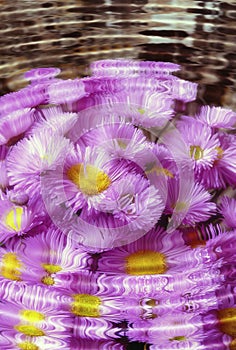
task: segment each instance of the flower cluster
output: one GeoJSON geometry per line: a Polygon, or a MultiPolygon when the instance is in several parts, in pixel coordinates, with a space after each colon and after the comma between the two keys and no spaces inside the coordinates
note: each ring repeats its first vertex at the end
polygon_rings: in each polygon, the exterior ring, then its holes
{"type": "Polygon", "coordinates": [[[24,76],[31,83],[19,91],[0,97],[0,330],[0,343],[3,350],[79,349],[125,350],[130,348],[131,344],[152,350],[161,349],[236,349],[236,300],[235,296],[236,224],[236,140],[234,132],[236,113],[225,108],[200,105],[196,115],[188,115],[188,104],[197,98],[197,84],[178,78],[174,73],[181,68],[174,63],[124,60],[95,61],[91,66],[91,77],[64,81],[57,77],[61,70],[54,68],[31,69],[24,76]]]}

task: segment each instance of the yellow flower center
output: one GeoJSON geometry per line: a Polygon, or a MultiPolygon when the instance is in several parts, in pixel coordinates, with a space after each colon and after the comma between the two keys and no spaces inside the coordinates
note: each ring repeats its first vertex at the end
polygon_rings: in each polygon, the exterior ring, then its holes
{"type": "Polygon", "coordinates": [[[145,110],[141,108],[138,108],[137,110],[141,115],[145,114],[145,110]]]}
{"type": "Polygon", "coordinates": [[[96,195],[102,192],[107,189],[110,185],[111,181],[108,175],[94,166],[92,165],[87,165],[85,169],[84,168],[83,164],[76,164],[69,168],[70,169],[66,172],[68,177],[84,194],[89,195],[96,195]]]}
{"type": "Polygon", "coordinates": [[[218,316],[220,328],[222,332],[227,334],[233,337],[236,337],[236,308],[226,308],[222,310],[218,310],[218,316]]]}
{"type": "Polygon", "coordinates": [[[39,347],[36,345],[30,342],[23,342],[16,345],[20,348],[18,349],[27,350],[39,350],[39,347]]]}
{"type": "Polygon", "coordinates": [[[41,313],[34,310],[21,310],[20,313],[22,319],[28,322],[34,323],[39,322],[45,319],[45,318],[44,314],[41,313]]]}
{"type": "Polygon", "coordinates": [[[175,337],[168,339],[171,341],[185,341],[186,339],[186,337],[184,336],[175,336],[175,337]]]}
{"type": "Polygon", "coordinates": [[[75,294],[77,295],[73,295],[74,301],[71,305],[71,312],[77,316],[88,317],[98,317],[100,316],[99,307],[101,305],[101,301],[100,298],[92,295],[86,294],[75,294]]]}
{"type": "Polygon", "coordinates": [[[147,163],[146,166],[145,171],[148,175],[150,173],[154,173],[155,172],[159,177],[159,175],[163,175],[167,177],[173,178],[174,177],[173,173],[166,168],[162,167],[156,166],[154,162],[152,163],[147,163]]]}
{"type": "Polygon", "coordinates": [[[167,268],[165,255],[159,252],[157,252],[149,250],[145,251],[144,250],[133,253],[126,258],[126,273],[130,275],[143,275],[162,274],[166,272],[167,268]]]}
{"type": "Polygon", "coordinates": [[[224,150],[220,147],[216,147],[215,149],[217,150],[217,158],[220,159],[223,157],[224,150]]]}
{"type": "Polygon", "coordinates": [[[62,270],[61,266],[57,265],[49,264],[42,264],[42,266],[47,273],[52,274],[56,273],[62,270]]]}
{"type": "Polygon", "coordinates": [[[126,149],[127,145],[125,142],[119,139],[117,139],[117,142],[120,148],[122,149],[126,149]]]}
{"type": "Polygon", "coordinates": [[[0,270],[1,275],[5,278],[8,279],[12,280],[19,281],[21,280],[19,276],[21,275],[21,273],[18,269],[22,267],[22,264],[19,259],[18,259],[16,254],[12,253],[7,253],[3,255],[2,260],[2,267],[0,270]]]}
{"type": "Polygon", "coordinates": [[[177,211],[181,212],[182,211],[186,209],[187,207],[187,203],[185,202],[177,201],[173,208],[177,211]]]}
{"type": "Polygon", "coordinates": [[[191,145],[190,148],[190,155],[192,159],[193,157],[196,161],[202,158],[203,158],[204,150],[199,146],[191,145]]]}
{"type": "Polygon", "coordinates": [[[5,223],[7,226],[15,231],[20,231],[22,226],[22,219],[23,213],[24,211],[22,207],[15,207],[9,211],[5,218],[5,223]]]}
{"type": "Polygon", "coordinates": [[[49,286],[52,285],[54,285],[55,281],[53,280],[55,279],[50,276],[44,276],[41,280],[42,283],[49,286]]]}
{"type": "Polygon", "coordinates": [[[42,330],[33,325],[30,325],[20,324],[16,326],[15,325],[15,329],[21,333],[26,335],[27,336],[31,336],[31,337],[35,336],[36,337],[40,336],[44,336],[45,334],[42,330]]]}

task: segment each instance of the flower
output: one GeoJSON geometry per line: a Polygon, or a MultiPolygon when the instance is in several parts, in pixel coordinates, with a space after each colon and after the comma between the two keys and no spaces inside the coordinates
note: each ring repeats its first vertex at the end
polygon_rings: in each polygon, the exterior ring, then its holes
{"type": "Polygon", "coordinates": [[[28,237],[22,241],[16,240],[11,241],[7,248],[9,249],[0,248],[0,256],[2,256],[2,266],[0,274],[5,278],[26,282],[31,284],[35,283],[58,288],[67,288],[68,281],[65,277],[66,274],[73,273],[89,268],[91,258],[89,256],[82,248],[75,245],[70,236],[66,236],[58,229],[52,226],[43,232],[39,232],[32,237],[28,237]]]}
{"type": "Polygon", "coordinates": [[[228,196],[224,196],[221,198],[221,202],[219,208],[220,212],[223,217],[223,220],[226,227],[230,229],[235,229],[236,227],[236,219],[234,215],[231,214],[236,212],[236,199],[227,197],[228,196]]]}
{"type": "Polygon", "coordinates": [[[25,132],[32,126],[35,120],[34,114],[35,110],[33,109],[28,108],[24,108],[13,112],[2,118],[1,117],[0,124],[0,145],[2,145],[6,144],[10,146],[14,144],[23,137],[25,132]]]}
{"type": "Polygon", "coordinates": [[[22,190],[31,195],[40,193],[41,178],[45,172],[63,162],[66,154],[71,150],[70,142],[61,135],[49,129],[40,133],[34,134],[25,139],[21,140],[11,151],[7,159],[7,169],[9,177],[9,183],[17,190],[22,190]],[[20,156],[24,153],[24,157],[20,156]]]}
{"type": "Polygon", "coordinates": [[[36,111],[35,113],[38,117],[32,128],[30,129],[29,134],[34,134],[40,132],[44,132],[46,128],[47,129],[51,129],[53,132],[57,132],[64,136],[66,136],[67,132],[73,127],[78,117],[77,113],[67,113],[63,112],[62,108],[58,107],[52,107],[50,108],[42,108],[36,111]]]}
{"type": "Polygon", "coordinates": [[[98,208],[102,211],[112,213],[114,217],[130,227],[130,230],[145,229],[147,231],[153,227],[160,217],[164,208],[164,206],[159,195],[158,191],[154,186],[150,186],[147,180],[139,175],[127,175],[126,177],[119,180],[107,190],[106,198],[99,203],[98,208]]]}
{"type": "Polygon", "coordinates": [[[233,128],[236,122],[236,113],[230,110],[225,108],[212,106],[213,107],[207,106],[202,106],[200,110],[200,113],[196,115],[196,118],[212,128],[226,128],[230,129],[233,128]]]}
{"type": "Polygon", "coordinates": [[[41,202],[36,195],[29,200],[27,204],[19,205],[10,201],[5,195],[4,199],[0,201],[0,222],[1,236],[0,241],[3,242],[12,237],[16,235],[20,236],[30,232],[33,228],[39,226],[43,221],[46,217],[43,207],[41,202]]]}
{"type": "Polygon", "coordinates": [[[16,285],[13,282],[5,284],[1,284],[2,288],[6,287],[1,292],[1,297],[0,323],[1,329],[1,342],[2,346],[11,346],[11,348],[24,349],[30,348],[35,349],[43,348],[50,349],[50,344],[54,350],[61,344],[63,349],[67,343],[68,331],[70,331],[69,323],[70,315],[66,312],[61,310],[60,305],[61,295],[56,291],[49,291],[48,289],[37,286],[16,285]]]}
{"type": "Polygon", "coordinates": [[[211,197],[210,193],[205,190],[204,187],[196,182],[192,183],[191,179],[187,178],[184,183],[184,186],[179,187],[179,182],[175,179],[171,179],[169,182],[169,187],[166,210],[167,213],[173,213],[169,223],[169,230],[172,226],[176,227],[181,224],[193,225],[198,222],[206,221],[211,215],[215,213],[216,209],[215,203],[211,202],[211,197]]]}
{"type": "Polygon", "coordinates": [[[161,349],[169,349],[173,348],[178,349],[203,349],[202,344],[202,340],[204,337],[204,333],[202,325],[201,317],[198,317],[179,313],[175,313],[167,317],[158,319],[151,322],[150,326],[147,331],[149,342],[152,342],[151,348],[152,350],[161,349]]]}
{"type": "Polygon", "coordinates": [[[182,271],[182,264],[186,264],[187,258],[187,253],[191,251],[184,243],[181,232],[176,231],[170,235],[160,228],[157,228],[150,231],[138,240],[122,247],[118,247],[110,251],[102,253],[100,258],[98,261],[98,270],[104,273],[123,274],[131,276],[156,275],[169,274],[182,271]],[[171,236],[171,242],[169,239],[171,236]]]}
{"type": "MultiPolygon", "coordinates": [[[[73,317],[77,319],[76,324],[74,320],[72,322],[76,333],[78,324],[78,332],[81,332],[83,325],[87,322],[92,324],[95,323],[106,326],[106,321],[108,328],[113,328],[111,321],[118,322],[122,319],[122,310],[124,306],[122,298],[119,296],[111,296],[111,298],[107,292],[104,296],[100,291],[99,286],[97,283],[98,274],[84,271],[83,272],[72,275],[65,292],[65,296],[62,308],[69,312],[73,317]]],[[[99,339],[94,333],[92,339],[99,339]]]]}
{"type": "Polygon", "coordinates": [[[200,121],[190,117],[182,117],[180,121],[176,123],[183,139],[186,143],[189,150],[189,157],[191,158],[196,174],[202,171],[203,169],[210,168],[217,157],[217,148],[220,146],[218,138],[216,134],[213,134],[211,128],[200,121]]]}
{"type": "Polygon", "coordinates": [[[222,133],[218,133],[218,137],[220,142],[219,146],[217,149],[218,155],[217,153],[217,158],[214,162],[211,168],[205,170],[198,180],[203,184],[206,189],[215,189],[226,188],[228,184],[234,186],[236,178],[235,177],[236,171],[235,167],[236,161],[236,145],[234,136],[226,133],[220,132],[222,133]]]}
{"type": "MultiPolygon", "coordinates": [[[[82,136],[78,137],[79,133],[73,129],[72,131],[76,137],[75,142],[81,147],[99,147],[101,151],[107,154],[112,158],[123,158],[131,160],[139,163],[144,157],[148,155],[149,148],[149,144],[141,131],[141,130],[135,128],[132,124],[128,123],[121,123],[121,121],[114,121],[110,120],[104,121],[104,125],[98,126],[99,122],[95,120],[96,128],[84,132],[82,136]]],[[[79,125],[77,126],[79,130],[86,130],[83,121],[86,123],[86,115],[84,115],[79,118],[79,125]]]]}

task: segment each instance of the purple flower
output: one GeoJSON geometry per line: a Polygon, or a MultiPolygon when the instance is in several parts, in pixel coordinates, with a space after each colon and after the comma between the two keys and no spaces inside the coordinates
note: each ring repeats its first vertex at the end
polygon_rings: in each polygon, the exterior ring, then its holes
{"type": "Polygon", "coordinates": [[[236,160],[236,143],[234,135],[229,134],[221,132],[222,133],[218,133],[218,137],[220,142],[219,147],[217,147],[217,153],[218,151],[217,157],[213,164],[211,168],[205,170],[199,180],[207,189],[216,189],[225,188],[229,185],[235,186],[236,176],[236,166],[235,168],[236,160]]]}
{"type": "Polygon", "coordinates": [[[125,158],[139,163],[143,159],[148,156],[149,148],[149,144],[141,131],[135,128],[132,124],[112,121],[112,117],[110,120],[104,121],[104,125],[99,126],[100,121],[97,121],[97,115],[93,118],[96,119],[89,124],[90,129],[94,124],[94,128],[87,131],[86,132],[87,116],[84,112],[80,117],[75,128],[73,128],[69,134],[69,137],[77,143],[81,147],[98,147],[111,158],[125,158]],[[82,129],[85,132],[79,137],[82,129]]]}
{"type": "Polygon", "coordinates": [[[229,129],[233,128],[236,122],[236,113],[230,110],[225,108],[219,107],[202,106],[200,112],[196,117],[199,121],[200,120],[207,125],[213,128],[219,129],[220,128],[225,128],[229,129]]]}
{"type": "Polygon", "coordinates": [[[179,188],[179,182],[175,179],[171,179],[169,182],[169,188],[167,200],[167,204],[166,213],[173,213],[169,226],[171,229],[172,225],[175,227],[181,224],[194,225],[195,223],[207,220],[216,211],[216,207],[215,203],[211,202],[211,197],[210,193],[205,190],[202,185],[196,183],[192,183],[191,179],[185,180],[185,185],[179,188]]]}
{"type": "Polygon", "coordinates": [[[59,133],[64,136],[66,136],[67,132],[72,128],[73,128],[78,116],[76,113],[67,113],[63,112],[62,108],[58,107],[52,107],[48,108],[38,109],[35,114],[37,115],[38,119],[34,124],[32,128],[29,130],[28,134],[32,135],[38,133],[46,131],[44,130],[46,129],[50,129],[54,132],[59,133]]]}
{"type": "Polygon", "coordinates": [[[18,205],[12,202],[5,197],[4,199],[0,201],[0,219],[1,239],[1,243],[12,237],[16,235],[20,236],[30,232],[33,228],[38,226],[42,224],[44,219],[46,219],[46,215],[43,211],[43,207],[40,201],[37,196],[32,197],[27,204],[23,205],[18,205]]]}
{"type": "Polygon", "coordinates": [[[122,247],[116,248],[110,251],[103,252],[98,262],[98,270],[103,272],[110,273],[123,274],[132,276],[155,275],[169,274],[175,272],[182,271],[182,264],[191,263],[188,260],[188,252],[190,252],[190,248],[185,245],[181,234],[177,231],[170,235],[159,228],[160,229],[153,229],[144,236],[138,240],[122,247]]]}
{"type": "Polygon", "coordinates": [[[2,266],[0,274],[5,278],[27,282],[32,284],[34,283],[43,284],[47,286],[54,286],[57,288],[67,288],[67,281],[65,277],[66,274],[73,273],[89,268],[91,258],[89,256],[83,249],[74,244],[71,237],[67,237],[55,227],[51,226],[44,232],[40,232],[32,237],[28,237],[22,241],[16,240],[11,241],[7,249],[0,248],[0,255],[2,258],[1,262],[2,266]]]}
{"type": "Polygon", "coordinates": [[[22,140],[12,149],[7,158],[7,169],[9,176],[10,185],[14,187],[17,190],[21,190],[31,195],[40,193],[41,177],[50,169],[57,166],[63,162],[66,155],[71,149],[70,142],[61,135],[52,130],[48,129],[28,137],[22,140]],[[23,153],[24,157],[21,157],[23,153]]]}
{"type": "MultiPolygon", "coordinates": [[[[176,124],[179,130],[183,139],[186,143],[189,150],[189,156],[191,159],[194,166],[194,169],[197,174],[201,171],[211,167],[213,163],[217,158],[217,149],[220,145],[217,135],[213,135],[211,128],[203,124],[202,122],[190,117],[184,117],[176,124]]],[[[176,153],[178,154],[178,150],[176,153]]]]}
{"type": "Polygon", "coordinates": [[[98,204],[98,209],[104,212],[112,213],[114,217],[124,223],[124,225],[128,225],[131,230],[143,229],[148,230],[152,228],[158,220],[163,212],[164,206],[157,190],[154,186],[150,186],[147,180],[139,175],[127,175],[126,177],[115,182],[107,191],[105,198],[98,204]]]}
{"type": "Polygon", "coordinates": [[[35,349],[36,345],[48,349],[56,349],[56,345],[63,348],[68,344],[68,332],[70,332],[69,320],[71,315],[66,311],[62,311],[60,307],[60,301],[61,297],[60,293],[43,288],[39,286],[31,286],[17,285],[13,282],[6,284],[2,284],[2,288],[6,288],[0,292],[2,297],[0,314],[1,340],[1,344],[13,348],[17,346],[21,349],[31,348],[35,349]],[[52,347],[48,347],[50,343],[52,347]]]}
{"type": "Polygon", "coordinates": [[[26,108],[25,109],[21,109],[13,112],[2,118],[1,117],[0,124],[0,145],[2,145],[6,144],[10,146],[14,144],[23,137],[25,132],[33,125],[35,119],[34,114],[34,109],[26,108]]]}
{"type": "MultiPolygon", "coordinates": [[[[99,286],[97,283],[98,274],[84,271],[84,272],[73,274],[67,284],[67,289],[64,291],[63,308],[64,309],[70,312],[71,316],[78,318],[78,324],[85,322],[91,322],[106,323],[106,321],[115,322],[122,320],[123,300],[120,296],[109,296],[109,293],[104,294],[100,292],[99,286]]],[[[73,324],[74,326],[74,319],[73,324]]]]}
{"type": "Polygon", "coordinates": [[[236,212],[236,199],[227,197],[228,196],[223,196],[221,199],[220,207],[219,208],[220,212],[223,217],[223,221],[225,226],[229,229],[235,229],[236,227],[236,218],[234,214],[232,214],[236,212]]]}
{"type": "Polygon", "coordinates": [[[149,342],[152,343],[151,348],[152,350],[161,349],[165,350],[173,348],[176,349],[205,349],[201,346],[202,344],[202,340],[204,337],[204,332],[203,328],[201,324],[201,318],[199,317],[178,313],[172,313],[174,314],[153,321],[147,331],[149,342]]]}

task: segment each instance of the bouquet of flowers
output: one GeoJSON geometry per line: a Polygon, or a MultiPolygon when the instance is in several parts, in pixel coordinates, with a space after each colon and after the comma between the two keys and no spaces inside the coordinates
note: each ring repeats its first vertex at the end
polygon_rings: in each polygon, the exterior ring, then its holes
{"type": "Polygon", "coordinates": [[[91,349],[166,349],[236,349],[236,300],[235,296],[236,246],[236,140],[234,132],[236,113],[228,109],[214,106],[200,106],[195,115],[189,115],[186,105],[197,98],[197,84],[180,79],[174,73],[181,68],[174,63],[124,60],[102,60],[91,64],[91,76],[79,79],[65,80],[56,77],[61,71],[56,68],[33,69],[25,73],[25,78],[30,81],[29,86],[0,98],[0,332],[1,349],[41,350],[64,349],[84,350],[91,349]]]}

